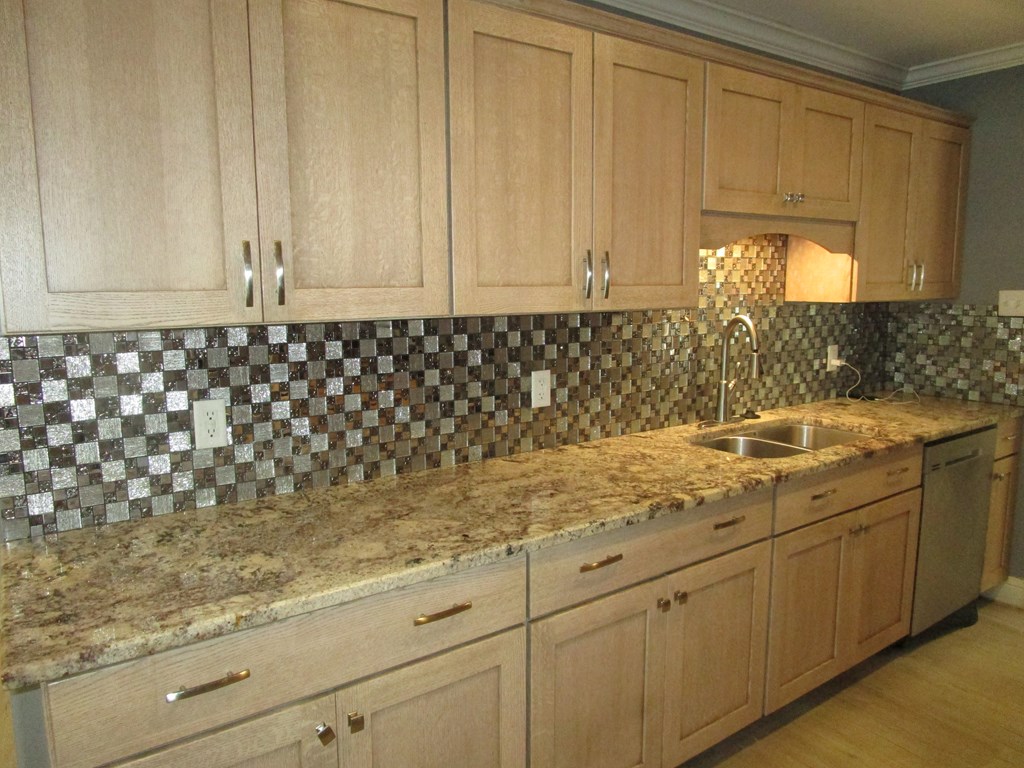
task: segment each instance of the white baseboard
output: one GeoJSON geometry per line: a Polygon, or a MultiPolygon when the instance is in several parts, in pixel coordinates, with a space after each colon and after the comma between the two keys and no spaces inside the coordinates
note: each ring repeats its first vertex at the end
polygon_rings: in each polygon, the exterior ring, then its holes
{"type": "Polygon", "coordinates": [[[1011,605],[1020,608],[1024,608],[1024,579],[1017,577],[1009,577],[1006,582],[984,593],[985,596],[997,602],[1011,605]]]}

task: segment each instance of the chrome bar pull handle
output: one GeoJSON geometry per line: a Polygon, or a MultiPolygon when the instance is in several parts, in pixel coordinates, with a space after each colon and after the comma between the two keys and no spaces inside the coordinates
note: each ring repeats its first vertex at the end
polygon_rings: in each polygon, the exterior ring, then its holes
{"type": "Polygon", "coordinates": [[[829,497],[835,495],[838,491],[837,487],[832,489],[812,495],[811,497],[811,501],[818,501],[829,497]]]}
{"type": "Polygon", "coordinates": [[[282,242],[278,240],[274,242],[274,253],[276,281],[277,303],[280,307],[284,305],[286,299],[284,266],[283,257],[282,242]]]}
{"type": "Polygon", "coordinates": [[[421,626],[448,618],[469,610],[472,608],[472,601],[454,605],[450,608],[431,614],[422,614],[413,621],[414,626],[421,626]]]}
{"type": "Polygon", "coordinates": [[[908,279],[909,285],[908,287],[910,292],[916,290],[916,284],[917,278],[918,266],[915,262],[914,264],[908,266],[908,272],[909,274],[908,279]]]}
{"type": "Polygon", "coordinates": [[[735,526],[745,521],[745,515],[740,515],[725,521],[717,522],[713,524],[713,530],[717,531],[735,526]]]}
{"type": "Polygon", "coordinates": [[[183,687],[177,691],[166,694],[165,699],[167,703],[172,703],[214,691],[245,680],[250,677],[250,669],[245,669],[236,673],[228,672],[225,677],[189,688],[183,687]]]}
{"type": "Polygon", "coordinates": [[[918,292],[923,291],[923,286],[925,279],[926,264],[922,262],[919,266],[920,269],[918,283],[918,292]]]}
{"type": "Polygon", "coordinates": [[[594,274],[593,269],[593,264],[592,253],[588,249],[586,257],[583,261],[584,281],[583,291],[585,300],[589,300],[592,298],[594,274]]]}
{"type": "Polygon", "coordinates": [[[601,560],[582,564],[579,568],[579,573],[584,573],[589,572],[603,568],[619,562],[623,560],[623,553],[612,555],[610,555],[601,560]]]}
{"type": "Polygon", "coordinates": [[[323,746],[327,746],[336,739],[336,735],[331,726],[328,725],[324,722],[322,722],[315,727],[315,731],[319,740],[323,746]]]}
{"type": "Polygon", "coordinates": [[[251,308],[254,306],[253,283],[254,278],[253,271],[251,248],[251,244],[249,240],[243,240],[242,245],[243,273],[244,283],[245,308],[251,308]]]}
{"type": "Polygon", "coordinates": [[[602,262],[603,270],[603,288],[602,293],[604,299],[608,299],[610,291],[610,255],[608,251],[606,251],[602,262]]]}

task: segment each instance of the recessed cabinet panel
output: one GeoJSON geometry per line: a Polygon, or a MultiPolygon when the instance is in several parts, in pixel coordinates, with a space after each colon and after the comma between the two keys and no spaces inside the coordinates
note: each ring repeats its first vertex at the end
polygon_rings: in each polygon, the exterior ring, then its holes
{"type": "Polygon", "coordinates": [[[850,98],[807,88],[799,88],[797,116],[799,127],[797,157],[799,182],[796,186],[804,198],[796,207],[797,214],[801,216],[851,220],[857,220],[860,199],[864,118],[864,103],[850,98]]]}

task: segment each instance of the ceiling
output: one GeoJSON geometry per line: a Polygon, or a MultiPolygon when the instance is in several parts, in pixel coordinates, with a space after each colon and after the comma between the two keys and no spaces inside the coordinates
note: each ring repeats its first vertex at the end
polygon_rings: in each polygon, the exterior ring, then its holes
{"type": "Polygon", "coordinates": [[[1024,0],[600,0],[601,4],[693,31],[707,36],[895,90],[900,90],[1024,64],[1024,0]]]}

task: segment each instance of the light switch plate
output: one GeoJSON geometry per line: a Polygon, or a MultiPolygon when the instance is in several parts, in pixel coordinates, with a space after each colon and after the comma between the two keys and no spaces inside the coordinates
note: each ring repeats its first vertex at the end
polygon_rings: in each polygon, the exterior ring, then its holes
{"type": "Polygon", "coordinates": [[[551,405],[551,372],[547,370],[541,370],[531,372],[531,408],[543,408],[551,405]]]}
{"type": "Polygon", "coordinates": [[[998,312],[999,316],[1020,317],[1024,317],[1024,290],[1001,290],[998,294],[999,305],[998,312]]]}

